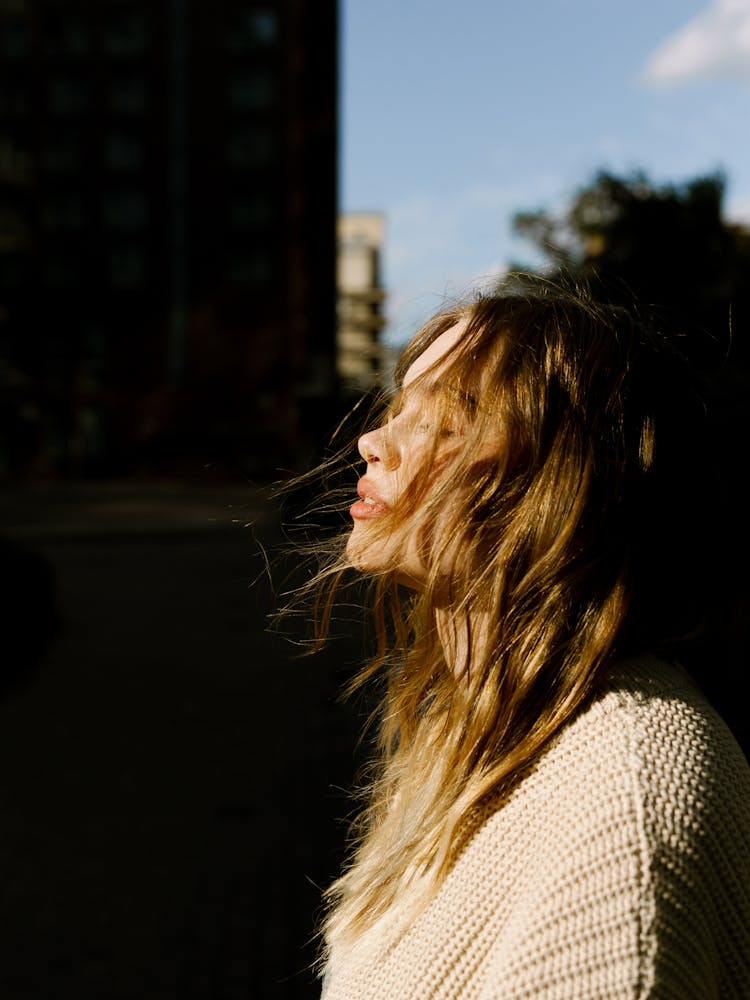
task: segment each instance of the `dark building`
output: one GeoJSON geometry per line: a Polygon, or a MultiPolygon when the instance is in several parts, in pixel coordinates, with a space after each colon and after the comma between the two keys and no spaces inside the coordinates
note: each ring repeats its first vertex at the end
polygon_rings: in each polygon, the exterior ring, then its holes
{"type": "Polygon", "coordinates": [[[337,0],[38,0],[0,0],[0,475],[65,475],[183,471],[211,463],[258,471],[299,465],[329,423],[335,392],[335,264],[337,0]]]}

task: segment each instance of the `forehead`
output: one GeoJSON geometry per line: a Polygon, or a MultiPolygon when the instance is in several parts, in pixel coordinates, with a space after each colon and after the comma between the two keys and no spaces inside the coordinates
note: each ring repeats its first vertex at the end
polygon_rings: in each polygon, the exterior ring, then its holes
{"type": "Polygon", "coordinates": [[[468,320],[463,319],[440,334],[415,360],[406,371],[403,382],[404,389],[426,371],[431,370],[434,378],[438,378],[442,370],[440,363],[452,350],[461,339],[466,329],[468,320]]]}

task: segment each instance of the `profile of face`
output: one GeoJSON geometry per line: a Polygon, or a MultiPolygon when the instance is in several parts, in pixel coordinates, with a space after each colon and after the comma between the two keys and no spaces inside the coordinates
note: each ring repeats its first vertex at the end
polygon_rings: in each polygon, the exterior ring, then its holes
{"type": "Polygon", "coordinates": [[[467,428],[466,421],[457,413],[447,426],[436,421],[433,400],[440,391],[441,379],[452,355],[466,328],[466,321],[462,320],[441,333],[414,361],[405,374],[402,386],[403,405],[397,414],[380,427],[363,435],[358,441],[358,450],[366,465],[365,475],[357,483],[358,500],[350,508],[353,526],[347,545],[347,556],[352,564],[363,571],[377,572],[387,567],[396,568],[402,583],[418,589],[427,575],[416,532],[408,532],[405,544],[403,530],[390,536],[382,531],[383,520],[400,507],[413,490],[416,479],[425,473],[427,465],[434,471],[455,453],[467,428]]]}

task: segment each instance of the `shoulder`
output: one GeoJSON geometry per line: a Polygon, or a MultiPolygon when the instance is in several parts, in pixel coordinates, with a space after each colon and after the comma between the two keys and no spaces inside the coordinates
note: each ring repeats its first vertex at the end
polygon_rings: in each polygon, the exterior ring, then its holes
{"type": "Polygon", "coordinates": [[[617,772],[623,780],[622,790],[645,800],[654,795],[669,799],[684,799],[688,805],[700,806],[698,801],[693,802],[694,792],[719,798],[727,794],[726,806],[733,810],[738,803],[737,793],[744,788],[750,790],[750,770],[743,754],[727,726],[680,667],[650,656],[621,662],[611,672],[594,697],[548,748],[538,765],[539,774],[560,779],[569,771],[572,780],[586,774],[590,780],[617,772]]]}
{"type": "Polygon", "coordinates": [[[687,835],[707,826],[725,823],[732,817],[750,830],[750,768],[731,732],[682,668],[651,656],[621,662],[611,673],[595,699],[549,752],[553,760],[569,743],[589,752],[606,752],[615,762],[636,805],[644,811],[638,817],[648,838],[669,834],[687,835]]]}
{"type": "Polygon", "coordinates": [[[596,696],[550,747],[530,779],[543,789],[545,800],[561,802],[555,822],[567,847],[572,840],[601,838],[602,848],[616,850],[626,830],[637,847],[653,892],[688,866],[691,881],[703,879],[720,883],[744,881],[744,892],[750,891],[750,766],[728,728],[682,669],[649,656],[617,665],[596,696]]]}
{"type": "Polygon", "coordinates": [[[488,821],[497,831],[522,825],[529,831],[526,876],[528,892],[513,958],[502,971],[506,983],[534,968],[538,983],[553,973],[550,956],[565,953],[573,967],[584,956],[596,974],[584,996],[609,995],[603,986],[615,977],[626,996],[675,995],[682,997],[743,996],[750,984],[750,767],[726,726],[681,669],[650,657],[622,663],[613,671],[591,702],[563,731],[501,809],[488,821]]]}
{"type": "Polygon", "coordinates": [[[591,835],[598,822],[609,828],[615,819],[637,829],[648,842],[712,825],[734,822],[750,831],[750,767],[731,732],[682,668],[650,656],[620,662],[609,674],[585,707],[564,727],[498,810],[489,801],[483,818],[501,826],[539,811],[534,821],[566,838],[591,835]]]}

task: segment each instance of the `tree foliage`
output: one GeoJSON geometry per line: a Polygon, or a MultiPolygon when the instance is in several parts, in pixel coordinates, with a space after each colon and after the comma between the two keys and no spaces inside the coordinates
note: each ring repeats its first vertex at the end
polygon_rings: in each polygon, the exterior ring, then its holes
{"type": "Polygon", "coordinates": [[[591,184],[579,190],[567,208],[557,216],[546,211],[521,212],[514,218],[514,230],[529,239],[549,259],[546,271],[567,273],[587,280],[596,294],[614,301],[636,302],[655,317],[658,324],[680,339],[682,348],[700,367],[713,371],[726,365],[747,367],[750,338],[750,229],[724,221],[722,208],[726,179],[720,174],[699,177],[679,185],[654,186],[642,172],[623,178],[601,171],[591,184]]]}

